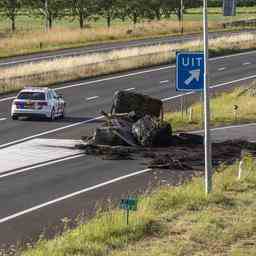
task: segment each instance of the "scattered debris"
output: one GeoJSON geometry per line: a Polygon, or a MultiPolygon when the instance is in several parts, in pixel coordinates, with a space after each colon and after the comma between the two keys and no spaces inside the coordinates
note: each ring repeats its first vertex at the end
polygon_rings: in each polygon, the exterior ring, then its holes
{"type": "MultiPolygon", "coordinates": [[[[138,93],[125,91],[119,91],[114,95],[113,104],[110,113],[100,112],[106,117],[106,122],[100,127],[96,129],[92,137],[82,137],[83,143],[76,146],[85,150],[86,154],[101,156],[104,159],[108,159],[115,160],[140,158],[146,160],[146,164],[149,168],[164,169],[187,171],[202,171],[204,168],[204,146],[203,148],[204,138],[200,135],[183,133],[172,135],[172,128],[170,124],[163,121],[163,106],[161,101],[138,93]]],[[[250,150],[250,152],[256,152],[256,144],[245,141],[227,141],[213,144],[213,165],[216,166],[222,163],[232,163],[241,157],[242,150],[250,150]]]]}

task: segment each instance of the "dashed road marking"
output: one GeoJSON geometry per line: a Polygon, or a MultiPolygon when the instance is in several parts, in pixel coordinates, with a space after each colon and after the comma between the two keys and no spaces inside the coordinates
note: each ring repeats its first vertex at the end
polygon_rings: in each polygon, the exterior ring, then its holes
{"type": "Polygon", "coordinates": [[[85,99],[88,101],[89,101],[99,98],[99,96],[95,96],[91,97],[85,99]]]}
{"type": "Polygon", "coordinates": [[[123,90],[125,91],[131,91],[136,89],[134,88],[129,88],[127,89],[123,90]]]}
{"type": "Polygon", "coordinates": [[[164,80],[159,82],[161,83],[159,84],[165,84],[169,82],[169,80],[164,80]]]}
{"type": "Polygon", "coordinates": [[[0,121],[4,121],[8,119],[6,118],[0,118],[0,121]]]}
{"type": "Polygon", "coordinates": [[[217,71],[222,71],[226,70],[226,67],[222,67],[217,69],[219,70],[217,71]]]}
{"type": "Polygon", "coordinates": [[[249,62],[246,62],[241,65],[245,66],[250,65],[253,63],[249,62]]]}

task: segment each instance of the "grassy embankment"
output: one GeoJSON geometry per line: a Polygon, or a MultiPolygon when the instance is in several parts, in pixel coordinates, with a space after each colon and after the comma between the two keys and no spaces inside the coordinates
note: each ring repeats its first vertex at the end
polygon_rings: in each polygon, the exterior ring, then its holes
{"type": "MultiPolygon", "coordinates": [[[[20,65],[16,67],[1,68],[0,79],[0,93],[8,92],[17,90],[27,85],[43,86],[60,82],[95,76],[144,67],[174,62],[176,50],[202,50],[202,42],[198,40],[181,44],[162,45],[143,47],[137,47],[129,49],[117,50],[105,53],[93,54],[77,57],[70,57],[48,61],[44,61],[37,63],[20,65]]],[[[210,40],[211,54],[216,56],[222,54],[238,52],[254,49],[256,48],[256,36],[253,34],[245,33],[241,35],[230,37],[223,37],[210,40]]]]}
{"type": "MultiPolygon", "coordinates": [[[[221,166],[215,173],[213,180],[213,193],[207,198],[204,192],[203,179],[198,177],[187,183],[178,187],[165,186],[156,190],[150,195],[144,196],[139,199],[139,210],[131,215],[130,225],[127,226],[122,211],[115,209],[98,215],[86,224],[82,223],[74,230],[66,230],[63,235],[48,241],[43,239],[34,246],[22,252],[22,256],[69,256],[103,256],[110,255],[114,256],[133,255],[141,256],[198,255],[227,255],[238,256],[249,255],[254,256],[256,252],[256,205],[255,201],[256,191],[256,165],[250,157],[246,157],[241,180],[237,180],[238,170],[238,164],[231,166],[221,166]]],[[[232,93],[226,93],[213,100],[216,119],[222,124],[226,122],[232,122],[232,107],[234,98],[241,109],[241,114],[236,118],[240,123],[246,120],[242,117],[247,116],[246,121],[250,121],[255,120],[256,113],[255,102],[255,96],[249,96],[252,91],[242,90],[236,90],[232,93]],[[216,113],[221,116],[217,117],[216,113]]],[[[172,117],[172,122],[178,115],[177,113],[167,119],[172,117]]],[[[175,124],[180,125],[177,121],[175,124]]]]}
{"type": "MultiPolygon", "coordinates": [[[[242,124],[253,122],[256,122],[256,92],[255,81],[251,86],[252,89],[245,89],[239,88],[230,93],[222,93],[216,97],[212,97],[210,102],[211,110],[211,127],[217,127],[225,125],[242,124]],[[238,106],[238,110],[235,113],[234,108],[235,104],[238,106]]],[[[202,125],[202,104],[197,102],[190,107],[190,109],[182,114],[181,112],[168,113],[165,115],[165,119],[170,122],[176,131],[189,131],[197,129],[201,129],[202,125]]]]}
{"type": "MultiPolygon", "coordinates": [[[[106,21],[103,19],[90,23],[89,28],[82,30],[78,29],[77,21],[65,18],[56,20],[53,30],[46,33],[43,31],[44,21],[42,17],[26,16],[21,14],[17,16],[17,33],[9,33],[8,31],[10,24],[6,19],[0,19],[0,57],[57,49],[82,46],[94,43],[99,43],[109,41],[118,41],[142,38],[162,36],[178,34],[180,30],[179,23],[176,16],[172,15],[169,20],[165,19],[159,22],[155,21],[149,22],[145,21],[138,24],[134,27],[129,20],[122,22],[117,19],[113,21],[113,25],[110,30],[106,28],[106,21]]],[[[202,9],[197,8],[193,9],[188,9],[184,16],[184,29],[185,33],[200,32],[202,25],[202,9]]],[[[209,8],[209,12],[210,30],[217,30],[222,29],[221,23],[231,21],[231,17],[223,17],[221,8],[209,8]]],[[[232,20],[248,18],[254,18],[255,11],[255,7],[238,8],[236,17],[232,17],[232,20]]]]}
{"type": "Polygon", "coordinates": [[[29,248],[22,253],[23,256],[83,256],[104,256],[108,255],[117,256],[130,255],[145,256],[166,255],[170,256],[175,255],[225,255],[240,256],[256,254],[256,206],[255,202],[256,190],[256,167],[251,158],[247,157],[245,171],[241,180],[237,181],[238,165],[219,168],[213,179],[213,192],[209,197],[205,196],[202,178],[195,178],[190,182],[179,187],[163,187],[158,189],[149,196],[140,198],[138,211],[131,215],[130,225],[126,226],[123,212],[115,210],[99,215],[86,224],[82,224],[74,230],[68,230],[61,236],[49,241],[42,240],[33,248],[29,248]]]}

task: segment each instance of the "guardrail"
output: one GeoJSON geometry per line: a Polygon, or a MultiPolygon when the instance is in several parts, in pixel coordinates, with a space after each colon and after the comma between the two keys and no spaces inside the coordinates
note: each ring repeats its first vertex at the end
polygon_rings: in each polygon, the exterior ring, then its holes
{"type": "Polygon", "coordinates": [[[230,27],[247,27],[256,26],[256,19],[248,19],[246,20],[238,20],[230,22],[227,22],[223,23],[223,27],[225,28],[230,27]]]}

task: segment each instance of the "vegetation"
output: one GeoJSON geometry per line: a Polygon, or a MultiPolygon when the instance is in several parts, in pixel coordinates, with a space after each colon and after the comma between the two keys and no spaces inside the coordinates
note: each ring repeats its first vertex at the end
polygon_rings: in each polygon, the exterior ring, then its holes
{"type": "MultiPolygon", "coordinates": [[[[183,31],[180,20],[181,16],[180,0],[170,0],[166,1],[158,0],[107,0],[72,0],[68,1],[62,0],[0,0],[0,57],[57,49],[82,46],[90,44],[108,41],[113,41],[128,40],[138,38],[152,37],[177,34],[183,31]],[[161,28],[159,31],[154,29],[155,26],[161,28]],[[164,22],[165,26],[161,27],[164,22]]],[[[190,0],[184,0],[184,33],[190,33],[200,31],[202,19],[202,8],[194,8],[201,5],[201,0],[192,1],[190,0]]],[[[223,17],[221,7],[209,8],[209,20],[212,22],[211,29],[216,30],[222,29],[222,23],[230,20],[255,18],[255,6],[248,7],[239,7],[237,13],[237,17],[223,17]]],[[[210,6],[216,6],[210,2],[210,6]]]]}
{"type": "MultiPolygon", "coordinates": [[[[256,118],[256,102],[255,100],[256,94],[250,94],[250,91],[256,91],[255,86],[255,81],[248,87],[253,89],[245,89],[239,88],[230,93],[223,93],[217,96],[211,98],[211,126],[216,127],[226,125],[237,124],[241,124],[246,123],[255,122],[256,118]],[[234,106],[238,106],[237,112],[234,110],[234,106]]],[[[165,119],[171,123],[173,127],[177,130],[187,130],[202,129],[202,104],[197,102],[191,106],[189,110],[182,114],[181,112],[169,113],[166,114],[165,119]]]]}
{"type": "Polygon", "coordinates": [[[243,255],[255,255],[256,209],[255,199],[256,193],[256,166],[251,157],[247,156],[244,161],[244,172],[241,180],[237,180],[238,164],[230,167],[223,166],[218,169],[213,178],[213,193],[206,197],[202,178],[195,178],[190,182],[178,187],[165,186],[158,189],[149,196],[139,198],[139,210],[132,214],[130,223],[127,227],[123,214],[120,210],[112,210],[99,214],[87,224],[82,223],[75,230],[66,230],[63,235],[51,240],[42,239],[35,245],[22,252],[22,256],[44,256],[48,255],[55,256],[73,255],[102,256],[110,255],[115,256],[128,255],[147,256],[164,255],[230,255],[234,256],[243,255]]]}
{"type": "MultiPolygon", "coordinates": [[[[175,54],[177,50],[202,50],[202,43],[199,39],[191,42],[180,44],[160,45],[144,47],[137,47],[120,50],[115,50],[110,52],[95,54],[91,54],[78,57],[71,57],[47,61],[43,61],[38,63],[20,65],[14,67],[2,68],[0,75],[0,93],[3,93],[18,90],[29,84],[31,85],[40,86],[50,85],[65,81],[78,79],[133,69],[168,63],[175,61],[175,54]]],[[[255,49],[255,35],[246,33],[238,36],[228,37],[230,38],[224,37],[217,39],[210,40],[211,52],[214,55],[222,55],[226,53],[238,52],[246,50],[255,49]]]]}
{"type": "MultiPolygon", "coordinates": [[[[60,0],[2,0],[0,7],[5,12],[11,13],[11,15],[7,15],[7,17],[12,23],[12,32],[16,28],[15,23],[17,15],[21,13],[24,15],[31,15],[31,13],[36,16],[38,15],[42,16],[45,20],[46,29],[51,29],[54,21],[63,18],[76,18],[78,17],[80,28],[84,28],[84,25],[93,17],[96,19],[103,17],[107,22],[108,27],[111,27],[111,22],[115,19],[122,19],[120,20],[131,19],[135,25],[140,19],[148,19],[152,20],[155,19],[159,20],[164,17],[168,17],[172,14],[176,14],[180,20],[180,1],[145,0],[130,1],[124,0],[74,0],[70,1],[60,0]]],[[[184,7],[187,8],[200,6],[200,0],[184,0],[184,7]]]]}

